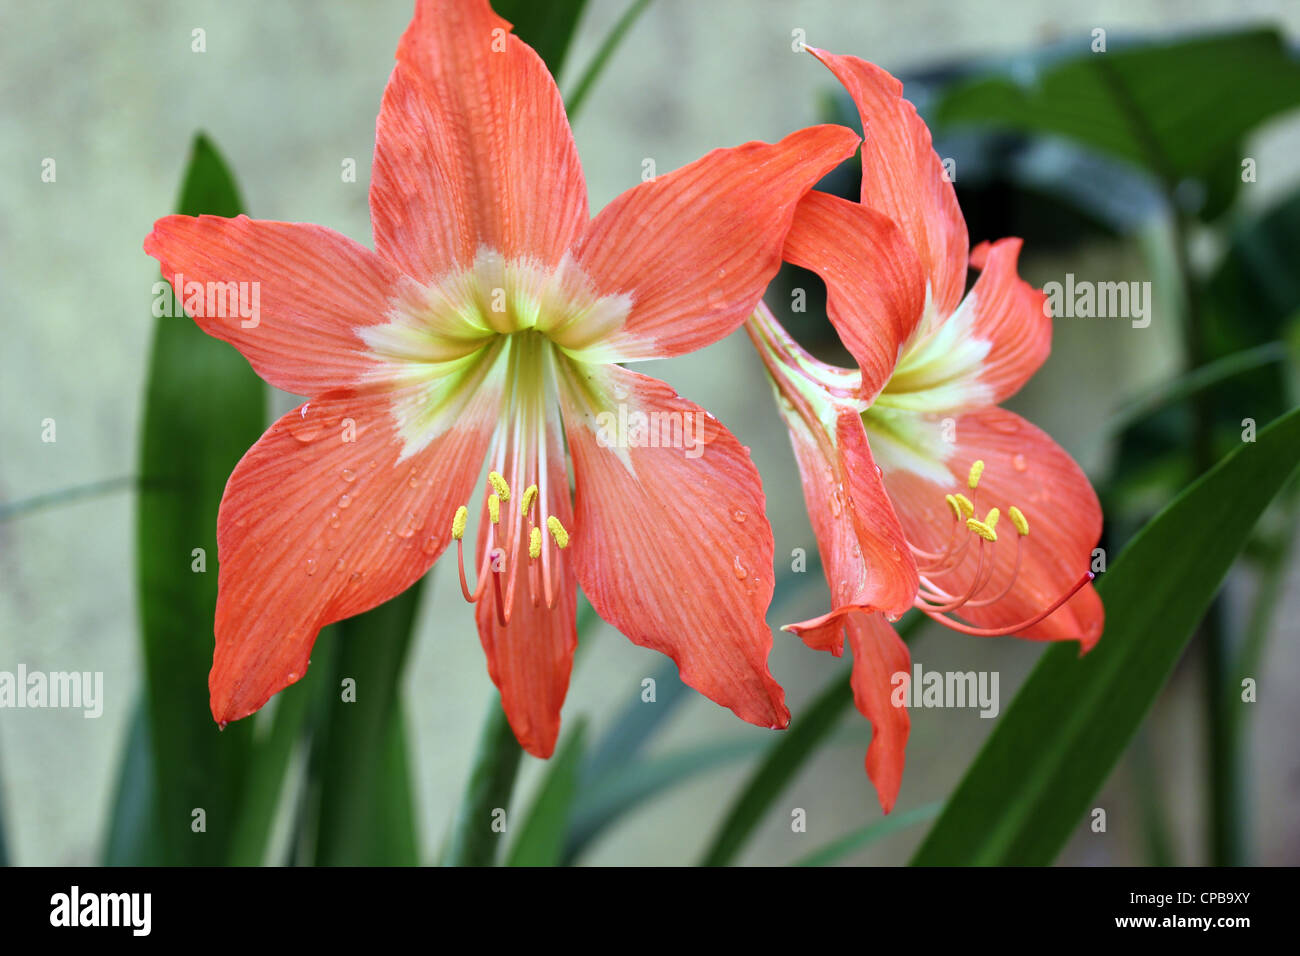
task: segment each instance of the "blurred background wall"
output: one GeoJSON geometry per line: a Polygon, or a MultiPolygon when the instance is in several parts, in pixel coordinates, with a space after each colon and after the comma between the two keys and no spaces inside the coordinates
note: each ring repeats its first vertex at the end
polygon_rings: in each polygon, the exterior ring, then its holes
{"type": "MultiPolygon", "coordinates": [[[[0,137],[6,169],[0,191],[0,500],[10,501],[135,471],[155,265],[140,249],[154,219],[172,210],[192,133],[207,130],[229,160],[254,217],[321,223],[369,244],[367,191],[377,105],[413,4],[405,0],[262,3],[255,0],[105,3],[6,0],[0,7],[0,137]],[[358,182],[340,182],[340,163],[356,158],[358,182]],[[41,183],[41,162],[57,160],[57,183],[41,183]],[[39,441],[45,418],[57,420],[57,443],[39,441]],[[191,53],[191,30],[206,30],[206,53],[191,53]]],[[[669,171],[715,146],[774,138],[819,119],[816,103],[835,82],[813,59],[791,52],[791,30],[803,29],[809,42],[905,71],[1017,50],[1068,37],[1083,43],[1091,28],[1164,33],[1241,23],[1270,23],[1300,37],[1300,3],[1197,0],[960,3],[739,0],[657,0],[621,46],[574,128],[594,210],[639,180],[644,157],[669,171]]],[[[69,711],[0,711],[0,784],[13,858],[21,864],[75,864],[95,861],[139,673],[132,553],[133,499],[125,490],[0,523],[0,668],[104,671],[107,702],[97,721],[69,711]]],[[[491,688],[472,618],[445,563],[436,567],[408,674],[407,697],[424,843],[436,847],[455,807],[491,688]]],[[[1058,324],[1053,358],[1016,406],[1095,468],[1107,454],[1088,441],[1125,395],[1177,367],[1177,347],[1157,328],[1140,343],[1098,326],[1058,324]]],[[[789,450],[748,343],[740,333],[705,351],[652,369],[715,414],[750,445],[766,482],[780,563],[793,547],[814,548],[789,450]]],[[[1294,574],[1264,663],[1271,682],[1250,723],[1254,858],[1267,863],[1300,862],[1300,756],[1293,743],[1300,716],[1299,586],[1294,574]]],[[[855,713],[780,804],[808,809],[809,833],[791,834],[788,812],[771,814],[746,861],[787,862],[879,813],[861,764],[870,731],[855,713]]],[[[594,863],[682,863],[695,858],[745,771],[733,765],[671,792],[609,834],[587,858],[594,863]]],[[[1201,734],[1194,683],[1180,672],[1153,714],[1144,766],[1155,768],[1183,862],[1204,858],[1199,826],[1201,734]]],[[[916,710],[901,809],[947,794],[992,724],[970,711],[916,710]]],[[[602,626],[575,673],[565,714],[589,713],[597,728],[637,694],[660,660],[602,626]]],[[[1041,651],[1037,646],[926,632],[913,653],[927,668],[1000,670],[1003,706],[1041,651]]],[[[796,713],[840,665],[778,632],[772,666],[796,713]]],[[[1249,198],[1261,204],[1300,184],[1300,122],[1294,115],[1265,128],[1251,152],[1281,171],[1249,198]]],[[[1099,268],[1138,279],[1144,267],[1130,244],[1107,242],[1061,262],[1026,251],[1022,272],[1032,281],[1099,268]]],[[[682,707],[657,747],[763,734],[698,696],[682,707]]],[[[1064,862],[1131,863],[1143,859],[1138,819],[1116,812],[1105,835],[1079,834],[1064,862]]],[[[567,90],[625,4],[592,0],[560,86],[567,90]]],[[[925,830],[921,826],[877,844],[854,862],[902,862],[925,830]]],[[[1097,805],[1131,807],[1132,754],[1113,776],[1097,805]]],[[[783,619],[817,612],[825,594],[815,589],[783,619]]],[[[1252,585],[1238,576],[1227,592],[1231,608],[1252,585]]],[[[526,757],[526,787],[538,763],[526,757]]]]}

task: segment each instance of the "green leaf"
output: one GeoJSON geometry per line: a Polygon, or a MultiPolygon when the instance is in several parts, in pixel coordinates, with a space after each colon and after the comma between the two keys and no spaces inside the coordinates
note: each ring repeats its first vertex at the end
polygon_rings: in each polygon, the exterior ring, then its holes
{"type": "MultiPolygon", "coordinates": [[[[139,474],[141,478],[136,545],[146,700],[157,792],[155,821],[163,863],[209,865],[223,863],[233,835],[253,727],[251,721],[240,721],[220,733],[209,712],[207,677],[211,666],[217,583],[216,529],[218,505],[228,477],[241,456],[260,437],[265,425],[266,387],[234,348],[205,334],[191,319],[163,317],[155,321],[146,395],[139,474]],[[206,571],[191,570],[197,548],[204,549],[206,571]],[[201,808],[207,832],[195,832],[191,825],[201,808]]],[[[235,183],[213,145],[201,135],[195,139],[179,203],[180,213],[233,216],[243,211],[235,183]]]]}
{"type": "Polygon", "coordinates": [[[797,866],[824,866],[829,865],[883,837],[899,832],[919,823],[929,821],[939,814],[944,804],[939,800],[910,810],[898,812],[846,834],[793,864],[797,866]]]}
{"type": "Polygon", "coordinates": [[[1092,53],[1086,38],[1079,40],[1077,57],[1031,66],[1021,61],[1010,76],[986,78],[957,85],[938,101],[934,114],[938,124],[984,123],[1026,132],[1061,135],[1148,169],[1170,187],[1189,177],[1200,181],[1208,192],[1210,212],[1223,209],[1231,195],[1212,195],[1217,188],[1241,183],[1240,143],[1260,122],[1300,104],[1300,66],[1275,30],[1253,30],[1230,34],[1122,48],[1116,43],[1105,53],[1092,53]]]}
{"type": "Polygon", "coordinates": [[[317,865],[415,865],[420,861],[400,690],[401,677],[423,585],[423,581],[375,609],[332,626],[318,638],[315,655],[324,650],[329,657],[315,715],[310,764],[316,805],[311,816],[314,835],[311,857],[317,865]],[[355,700],[345,699],[345,685],[354,692],[355,700]]]}
{"type": "Polygon", "coordinates": [[[441,861],[445,866],[491,866],[495,862],[502,836],[494,827],[498,811],[508,811],[522,752],[506,717],[499,696],[494,694],[491,699],[465,793],[452,826],[448,845],[441,861]]]}
{"type": "Polygon", "coordinates": [[[573,809],[563,859],[566,864],[573,862],[600,833],[622,815],[652,797],[701,773],[709,772],[762,753],[769,743],[765,738],[746,738],[733,741],[714,742],[693,749],[638,760],[614,768],[583,783],[582,789],[573,809]]]}
{"type": "Polygon", "coordinates": [[[567,113],[571,123],[577,114],[612,55],[625,36],[649,5],[652,0],[632,0],[621,17],[603,41],[575,86],[572,93],[566,98],[567,113]]]}
{"type": "Polygon", "coordinates": [[[912,862],[919,865],[1047,865],[1059,853],[1140,725],[1257,520],[1300,462],[1300,412],[1299,408],[1282,417],[1216,465],[1150,522],[1102,577],[1099,586],[1108,617],[1101,642],[1082,659],[1073,644],[1052,646],[1043,656],[971,766],[912,862]]]}
{"type": "Polygon", "coordinates": [[[578,717],[563,746],[548,764],[545,777],[507,858],[507,866],[554,866],[559,863],[578,785],[585,745],[586,721],[578,717]]]}
{"type": "Polygon", "coordinates": [[[268,845],[293,751],[302,738],[310,703],[319,693],[318,686],[323,680],[324,668],[309,669],[301,680],[277,694],[269,714],[265,710],[257,715],[255,728],[258,733],[250,759],[245,788],[230,855],[230,864],[240,866],[265,865],[268,845]]]}
{"type": "MultiPolygon", "coordinates": [[[[735,859],[770,807],[794,779],[819,746],[830,734],[853,701],[850,669],[845,668],[770,746],[767,756],[759,765],[742,791],[734,800],[713,841],[701,860],[702,866],[725,866],[735,859]]],[[[922,620],[916,612],[911,612],[896,626],[900,636],[907,640],[922,620]]]]}
{"type": "Polygon", "coordinates": [[[161,850],[154,822],[156,818],[155,792],[152,745],[149,733],[149,722],[145,702],[141,700],[134,705],[118,776],[118,782],[102,856],[103,866],[146,866],[159,864],[161,850]]]}
{"type": "Polygon", "coordinates": [[[493,9],[513,25],[513,32],[539,54],[554,77],[559,77],[579,21],[586,5],[586,0],[551,0],[545,4],[533,0],[494,0],[493,9]]]}

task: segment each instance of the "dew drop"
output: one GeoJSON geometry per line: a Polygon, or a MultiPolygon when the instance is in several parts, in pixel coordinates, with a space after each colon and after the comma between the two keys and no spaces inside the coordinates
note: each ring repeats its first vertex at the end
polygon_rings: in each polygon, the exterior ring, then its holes
{"type": "Polygon", "coordinates": [[[742,580],[748,576],[748,571],[742,563],[739,555],[735,555],[733,563],[733,571],[737,579],[742,580]]]}
{"type": "Polygon", "coordinates": [[[356,480],[356,473],[351,469],[346,468],[341,471],[341,476],[344,481],[350,483],[356,480]]]}
{"type": "Polygon", "coordinates": [[[899,615],[891,613],[887,613],[885,616],[887,621],[891,623],[895,623],[900,619],[899,615]]]}
{"type": "Polygon", "coordinates": [[[426,538],[422,546],[422,551],[426,554],[433,554],[437,553],[439,541],[433,536],[426,538]]]}
{"type": "Polygon", "coordinates": [[[733,520],[739,523],[743,523],[747,518],[747,513],[742,510],[738,509],[732,512],[733,520]]]}
{"type": "Polygon", "coordinates": [[[352,572],[349,578],[350,583],[355,583],[360,581],[362,576],[360,572],[352,572]]]}
{"type": "Polygon", "coordinates": [[[297,418],[291,416],[286,419],[286,426],[292,436],[297,440],[305,444],[315,441],[320,438],[325,429],[325,423],[321,415],[310,412],[311,403],[302,405],[297,418]]]}
{"type": "Polygon", "coordinates": [[[420,483],[419,477],[417,473],[412,473],[408,480],[408,486],[413,489],[419,488],[420,483]]]}
{"type": "Polygon", "coordinates": [[[423,525],[423,519],[415,513],[408,513],[396,532],[397,536],[404,539],[412,537],[423,525]]]}
{"type": "Polygon", "coordinates": [[[833,516],[839,517],[843,510],[843,494],[841,486],[837,486],[834,490],[831,497],[831,508],[833,516]]]}
{"type": "Polygon", "coordinates": [[[315,557],[309,557],[306,561],[306,572],[309,577],[315,574],[317,566],[317,561],[315,557]]]}
{"type": "Polygon", "coordinates": [[[345,562],[343,558],[339,558],[335,564],[334,569],[337,572],[342,572],[345,568],[345,562]]]}
{"type": "Polygon", "coordinates": [[[331,529],[339,529],[341,522],[340,514],[336,511],[332,511],[328,519],[328,524],[331,529]]]}
{"type": "Polygon", "coordinates": [[[352,500],[352,496],[348,494],[343,494],[338,501],[338,506],[340,509],[344,509],[348,507],[352,500]]]}
{"type": "Polygon", "coordinates": [[[1018,472],[1024,472],[1027,468],[1026,460],[1023,454],[1016,454],[1013,458],[1012,463],[1014,470],[1018,472]]]}

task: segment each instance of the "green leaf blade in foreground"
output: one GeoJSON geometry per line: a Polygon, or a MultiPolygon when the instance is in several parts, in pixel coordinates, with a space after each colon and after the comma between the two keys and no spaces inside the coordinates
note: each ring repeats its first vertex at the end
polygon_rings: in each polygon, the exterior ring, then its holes
{"type": "Polygon", "coordinates": [[[1257,442],[1244,444],[1198,480],[1147,525],[1101,578],[1099,588],[1108,616],[1102,639],[1091,653],[1080,659],[1073,644],[1049,649],[1003,716],[912,861],[915,865],[1047,865],[1059,854],[1152,705],[1258,518],[1300,464],[1300,412],[1297,408],[1259,433],[1257,442]]]}
{"type": "MultiPolygon", "coordinates": [[[[733,804],[701,861],[703,866],[723,866],[732,863],[761,821],[764,815],[833,730],[846,710],[852,705],[851,670],[847,668],[826,686],[815,700],[772,745],[733,804]]],[[[910,612],[896,627],[904,641],[909,638],[923,619],[917,612],[910,612]]]]}
{"type": "MultiPolygon", "coordinates": [[[[216,515],[225,484],[236,463],[264,431],[267,388],[234,348],[207,335],[184,315],[155,319],[142,433],[136,545],[146,696],[156,791],[156,818],[153,826],[161,861],[172,864],[222,864],[233,833],[253,724],[244,720],[219,733],[209,711],[207,679],[212,660],[217,581],[216,515]],[[198,547],[203,549],[206,570],[192,570],[198,547]],[[202,809],[206,830],[198,833],[193,827],[196,811],[202,809]]],[[[194,143],[178,207],[181,214],[235,216],[243,210],[233,178],[210,141],[199,135],[194,143]]]]}
{"type": "Polygon", "coordinates": [[[560,864],[569,821],[578,787],[585,751],[585,719],[578,718],[560,750],[549,763],[545,777],[506,861],[507,866],[554,866],[560,864]]]}
{"type": "Polygon", "coordinates": [[[310,824],[313,830],[311,860],[318,865],[416,865],[420,860],[400,686],[423,586],[419,582],[399,596],[363,614],[335,624],[319,637],[318,645],[327,676],[320,688],[320,709],[315,716],[310,770],[315,805],[310,824]],[[344,681],[352,681],[356,699],[344,699],[344,681]]]}

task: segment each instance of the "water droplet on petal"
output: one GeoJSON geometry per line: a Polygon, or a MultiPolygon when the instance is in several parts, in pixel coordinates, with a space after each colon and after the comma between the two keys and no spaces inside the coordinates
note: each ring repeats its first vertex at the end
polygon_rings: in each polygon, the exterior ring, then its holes
{"type": "Polygon", "coordinates": [[[739,555],[735,555],[733,563],[733,570],[736,577],[742,580],[748,575],[748,571],[742,563],[739,555]]]}
{"type": "Polygon", "coordinates": [[[738,509],[732,512],[733,520],[739,523],[743,523],[747,517],[747,513],[742,510],[738,509]]]}
{"type": "Polygon", "coordinates": [[[837,486],[834,490],[831,497],[830,502],[832,513],[834,517],[839,517],[843,510],[843,494],[841,486],[837,486]]]}
{"type": "Polygon", "coordinates": [[[1024,472],[1027,468],[1027,463],[1024,454],[1017,454],[1013,457],[1012,464],[1014,469],[1018,472],[1024,472]]]}
{"type": "Polygon", "coordinates": [[[339,513],[336,511],[332,511],[328,519],[329,528],[335,529],[340,528],[341,520],[339,513]]]}
{"type": "Polygon", "coordinates": [[[311,403],[307,403],[300,408],[298,416],[288,416],[285,420],[286,427],[295,439],[305,444],[315,441],[320,438],[325,431],[327,424],[322,414],[311,411],[311,403]]]}
{"type": "Polygon", "coordinates": [[[317,559],[314,557],[309,557],[306,561],[306,572],[308,576],[312,576],[316,572],[317,564],[317,559]]]}
{"type": "Polygon", "coordinates": [[[352,469],[344,468],[341,472],[341,476],[344,481],[349,483],[355,481],[356,477],[356,473],[352,469]]]}
{"type": "Polygon", "coordinates": [[[412,537],[423,525],[423,519],[415,513],[408,513],[396,532],[397,536],[404,539],[412,537]]]}
{"type": "Polygon", "coordinates": [[[337,572],[342,572],[345,568],[345,562],[343,558],[339,558],[335,564],[334,569],[337,572]]]}
{"type": "Polygon", "coordinates": [[[350,583],[355,583],[360,581],[362,576],[360,572],[352,572],[349,578],[350,583]]]}
{"type": "Polygon", "coordinates": [[[891,623],[895,623],[900,619],[899,615],[891,613],[887,613],[885,616],[887,621],[891,623]]]}
{"type": "Polygon", "coordinates": [[[437,538],[431,536],[427,538],[422,545],[422,549],[425,554],[435,554],[438,550],[439,542],[437,538]]]}
{"type": "Polygon", "coordinates": [[[344,509],[348,507],[352,501],[351,495],[347,494],[343,494],[338,501],[338,506],[340,509],[344,509]]]}

